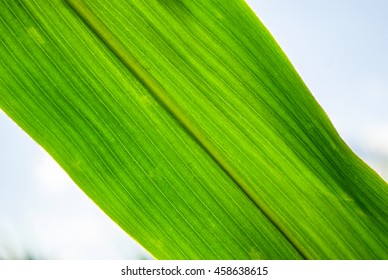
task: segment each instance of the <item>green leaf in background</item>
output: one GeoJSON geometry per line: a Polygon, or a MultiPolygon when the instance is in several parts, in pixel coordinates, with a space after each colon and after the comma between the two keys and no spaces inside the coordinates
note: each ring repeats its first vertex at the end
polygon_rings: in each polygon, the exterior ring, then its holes
{"type": "Polygon", "coordinates": [[[48,151],[87,195],[120,226],[158,259],[388,259],[388,185],[345,145],[282,51],[243,0],[217,1],[213,0],[89,1],[0,0],[0,108],[48,151]]]}

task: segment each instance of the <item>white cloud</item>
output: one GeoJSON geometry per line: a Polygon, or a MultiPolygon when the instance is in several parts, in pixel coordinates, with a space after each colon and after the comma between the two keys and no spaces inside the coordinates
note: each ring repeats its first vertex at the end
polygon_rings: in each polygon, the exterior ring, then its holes
{"type": "Polygon", "coordinates": [[[71,185],[73,185],[73,182],[66,173],[52,157],[46,152],[42,148],[42,152],[39,159],[37,161],[34,171],[38,185],[43,187],[47,190],[51,192],[62,192],[71,185]]]}
{"type": "Polygon", "coordinates": [[[381,156],[388,157],[388,123],[383,123],[385,124],[374,124],[366,128],[366,132],[364,137],[366,146],[370,151],[381,156]]]}
{"type": "Polygon", "coordinates": [[[32,214],[30,217],[30,228],[34,228],[30,234],[34,236],[34,239],[43,255],[50,258],[80,259],[87,258],[109,258],[120,259],[121,257],[110,241],[110,237],[106,235],[105,225],[100,223],[99,219],[89,213],[82,213],[78,216],[71,215],[67,216],[64,210],[64,213],[56,213],[53,215],[47,215],[44,220],[40,219],[38,215],[32,214]],[[55,214],[63,214],[57,218],[55,214]]]}
{"type": "Polygon", "coordinates": [[[364,151],[364,160],[384,178],[388,181],[388,122],[384,123],[380,122],[380,123],[375,122],[366,126],[362,129],[360,129],[359,138],[358,136],[360,148],[364,151]]]}

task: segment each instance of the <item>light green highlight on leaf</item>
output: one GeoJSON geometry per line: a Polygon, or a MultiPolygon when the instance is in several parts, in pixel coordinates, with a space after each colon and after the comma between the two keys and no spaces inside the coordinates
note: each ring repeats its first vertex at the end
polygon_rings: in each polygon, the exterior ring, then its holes
{"type": "Polygon", "coordinates": [[[2,0],[0,15],[0,107],[55,158],[82,190],[120,226],[157,258],[166,259],[386,259],[388,250],[388,201],[387,184],[347,147],[273,38],[245,3],[240,0],[222,1],[208,0],[130,1],[114,0],[110,1],[44,0],[11,1],[2,0]]]}

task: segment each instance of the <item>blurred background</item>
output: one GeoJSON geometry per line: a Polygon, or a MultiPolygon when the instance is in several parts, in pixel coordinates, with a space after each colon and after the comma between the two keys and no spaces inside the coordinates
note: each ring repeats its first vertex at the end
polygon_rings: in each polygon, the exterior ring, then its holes
{"type": "MultiPolygon", "coordinates": [[[[323,1],[273,1],[248,0],[248,2],[277,40],[296,68],[318,101],[328,114],[340,134],[355,152],[387,180],[388,176],[388,24],[388,2],[384,0],[359,1],[355,0],[323,1]]],[[[27,135],[0,110],[0,259],[151,259],[150,255],[129,237],[87,198],[52,159],[27,135]]]]}

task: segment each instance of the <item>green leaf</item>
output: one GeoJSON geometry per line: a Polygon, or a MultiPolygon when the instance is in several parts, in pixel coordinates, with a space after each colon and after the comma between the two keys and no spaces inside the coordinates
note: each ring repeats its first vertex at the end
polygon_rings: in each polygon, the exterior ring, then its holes
{"type": "Polygon", "coordinates": [[[265,28],[242,0],[219,1],[211,0],[96,1],[60,0],[47,1],[39,0],[14,1],[2,0],[0,15],[0,107],[54,157],[85,193],[120,226],[158,259],[367,259],[388,257],[388,185],[352,152],[341,139],[284,54],[265,28]]]}

